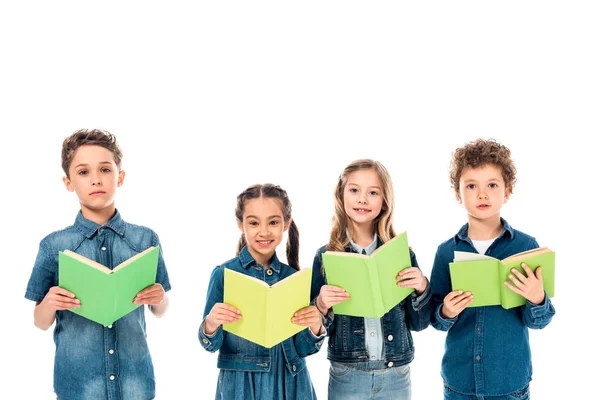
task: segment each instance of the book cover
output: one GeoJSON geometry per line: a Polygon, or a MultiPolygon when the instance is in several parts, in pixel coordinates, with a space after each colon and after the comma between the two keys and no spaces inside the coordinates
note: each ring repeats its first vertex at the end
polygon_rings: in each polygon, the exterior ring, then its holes
{"type": "Polygon", "coordinates": [[[312,268],[306,268],[299,271],[271,286],[261,280],[226,268],[224,272],[224,302],[238,309],[243,317],[240,321],[222,325],[224,330],[267,348],[271,347],[307,328],[292,323],[291,319],[298,310],[309,306],[312,268]]]}
{"type": "Polygon", "coordinates": [[[323,264],[325,269],[328,285],[340,287],[346,290],[350,296],[348,300],[333,306],[333,312],[337,314],[364,317],[380,318],[415,290],[411,288],[403,288],[397,285],[396,277],[400,271],[411,266],[410,253],[406,231],[381,246],[369,256],[355,253],[326,251],[323,255],[323,264]]]}
{"type": "Polygon", "coordinates": [[[454,262],[450,263],[450,272],[452,284],[452,290],[470,291],[473,295],[473,302],[467,307],[475,307],[495,305],[500,305],[506,309],[516,307],[527,303],[525,298],[513,292],[504,285],[504,281],[512,282],[508,277],[513,267],[525,275],[524,269],[520,266],[522,262],[526,263],[534,273],[537,267],[542,266],[542,278],[545,289],[549,297],[554,297],[555,253],[547,247],[543,247],[519,253],[501,260],[476,253],[462,252],[455,252],[454,262]]]}
{"type": "Polygon", "coordinates": [[[81,307],[68,310],[103,325],[107,326],[140,306],[132,303],[136,294],[155,283],[159,252],[159,247],[151,247],[146,250],[132,257],[120,264],[112,270],[96,262],[69,250],[59,253],[59,286],[75,294],[76,298],[81,301],[81,307]]]}

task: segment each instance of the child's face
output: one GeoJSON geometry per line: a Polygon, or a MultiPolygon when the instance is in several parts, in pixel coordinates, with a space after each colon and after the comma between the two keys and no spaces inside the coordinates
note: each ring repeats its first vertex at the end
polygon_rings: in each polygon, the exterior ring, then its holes
{"type": "Polygon", "coordinates": [[[377,173],[371,169],[365,169],[353,172],[348,175],[348,179],[344,189],[343,196],[344,208],[346,213],[356,227],[373,227],[373,222],[381,212],[383,204],[382,185],[377,173]]]}
{"type": "Polygon", "coordinates": [[[460,180],[459,192],[456,196],[458,201],[463,204],[469,215],[474,218],[480,220],[485,220],[499,217],[500,210],[503,204],[508,200],[510,193],[508,189],[506,189],[504,180],[502,176],[500,167],[488,164],[475,169],[471,168],[465,168],[462,173],[460,180]]]}
{"type": "Polygon", "coordinates": [[[239,228],[245,236],[249,252],[259,264],[264,264],[269,261],[275,252],[276,247],[281,243],[284,232],[288,229],[290,221],[286,224],[284,218],[280,202],[276,199],[272,198],[256,198],[246,202],[243,213],[243,218],[242,222],[238,221],[239,228]]]}
{"type": "Polygon", "coordinates": [[[69,177],[64,177],[63,180],[68,191],[77,193],[82,209],[82,210],[101,211],[111,206],[114,206],[114,197],[116,193],[116,188],[122,185],[125,174],[123,170],[119,172],[113,156],[112,152],[103,147],[95,145],[85,145],[78,148],[75,153],[69,168],[69,177]]]}

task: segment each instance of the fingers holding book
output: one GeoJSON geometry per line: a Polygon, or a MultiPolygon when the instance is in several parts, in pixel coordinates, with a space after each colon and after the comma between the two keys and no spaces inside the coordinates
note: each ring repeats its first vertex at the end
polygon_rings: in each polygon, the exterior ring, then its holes
{"type": "Polygon", "coordinates": [[[319,310],[323,315],[327,314],[328,310],[333,306],[349,299],[350,295],[342,288],[330,285],[323,285],[320,290],[319,296],[317,297],[316,304],[319,310]]]}
{"type": "Polygon", "coordinates": [[[461,290],[458,290],[451,292],[444,298],[444,302],[441,311],[443,317],[450,319],[455,317],[459,314],[473,301],[473,295],[469,292],[464,292],[461,290]]]}
{"type": "Polygon", "coordinates": [[[396,278],[397,282],[397,285],[406,288],[414,288],[417,294],[422,294],[425,290],[427,288],[428,282],[427,278],[423,275],[419,268],[413,267],[409,267],[399,272],[396,278]]]}
{"type": "Polygon", "coordinates": [[[542,304],[545,298],[545,295],[542,276],[542,266],[535,268],[535,274],[526,263],[522,263],[521,266],[523,268],[524,274],[519,271],[515,268],[511,268],[511,274],[509,274],[509,279],[511,280],[512,284],[507,281],[504,282],[504,285],[513,292],[519,294],[532,303],[536,305],[542,304]]]}
{"type": "Polygon", "coordinates": [[[242,317],[239,310],[232,306],[224,303],[216,303],[211,310],[205,321],[205,332],[210,335],[216,331],[222,324],[240,321],[242,317]]]}
{"type": "Polygon", "coordinates": [[[74,294],[58,286],[55,286],[50,288],[48,292],[42,301],[44,303],[52,310],[56,311],[63,310],[80,307],[80,300],[76,299],[74,294]]]}

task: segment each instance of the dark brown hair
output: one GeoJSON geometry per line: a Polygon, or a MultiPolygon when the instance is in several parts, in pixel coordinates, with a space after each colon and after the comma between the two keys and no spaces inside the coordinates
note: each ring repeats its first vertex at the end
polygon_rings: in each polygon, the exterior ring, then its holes
{"type": "Polygon", "coordinates": [[[493,139],[486,140],[482,139],[478,139],[472,142],[466,143],[463,147],[457,148],[453,154],[450,169],[450,181],[456,193],[459,193],[460,187],[460,178],[465,168],[478,168],[488,164],[499,167],[504,180],[505,185],[509,192],[512,193],[516,180],[516,168],[511,158],[511,151],[505,146],[497,142],[493,139]]]}
{"type": "Polygon", "coordinates": [[[76,131],[63,141],[61,157],[62,164],[62,168],[68,178],[69,176],[69,168],[75,153],[78,148],[85,145],[97,145],[105,148],[112,152],[116,164],[120,172],[121,169],[122,153],[118,144],[115,136],[106,131],[98,129],[82,129],[76,131]]]}
{"type": "MultiPolygon", "coordinates": [[[[235,211],[235,216],[240,223],[243,222],[243,213],[245,205],[249,200],[260,198],[270,198],[277,199],[281,205],[283,215],[285,224],[291,222],[288,232],[288,240],[286,248],[287,263],[293,268],[299,271],[299,232],[296,225],[292,219],[292,206],[286,191],[277,185],[269,184],[258,184],[249,187],[237,196],[237,205],[235,211]]],[[[241,250],[247,243],[243,232],[237,246],[236,256],[241,250]]]]}

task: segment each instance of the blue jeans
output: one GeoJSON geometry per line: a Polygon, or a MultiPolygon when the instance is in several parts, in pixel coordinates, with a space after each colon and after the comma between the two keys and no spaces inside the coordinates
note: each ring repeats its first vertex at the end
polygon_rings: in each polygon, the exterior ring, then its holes
{"type": "Polygon", "coordinates": [[[499,396],[491,396],[469,395],[465,395],[454,391],[448,387],[449,386],[444,385],[444,400],[530,400],[529,385],[522,389],[516,391],[507,395],[499,396]]]}
{"type": "Polygon", "coordinates": [[[353,367],[349,364],[335,362],[331,362],[328,395],[328,400],[362,400],[369,399],[402,400],[411,400],[411,392],[410,369],[408,364],[402,366],[389,368],[382,370],[374,370],[358,369],[353,367]]]}

